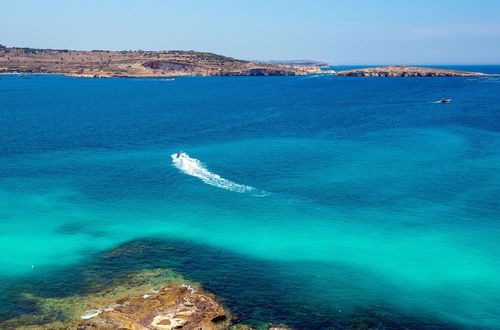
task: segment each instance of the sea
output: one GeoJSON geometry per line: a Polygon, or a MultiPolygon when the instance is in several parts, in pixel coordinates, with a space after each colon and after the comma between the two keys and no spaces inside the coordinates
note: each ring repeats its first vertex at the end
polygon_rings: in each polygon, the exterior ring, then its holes
{"type": "MultiPolygon", "coordinates": [[[[43,312],[27,295],[58,298],[89,291],[89,269],[102,279],[143,269],[171,269],[213,293],[244,324],[284,324],[296,329],[378,328],[383,329],[498,329],[500,316],[500,76],[476,77],[412,78],[339,77],[325,74],[291,77],[195,77],[95,79],[45,75],[0,75],[0,314],[0,321],[43,312]],[[102,256],[114,249],[131,250],[109,259],[102,256]],[[452,98],[452,104],[439,103],[440,98],[452,98]]],[[[455,69],[500,73],[500,66],[446,66],[455,69]]]]}

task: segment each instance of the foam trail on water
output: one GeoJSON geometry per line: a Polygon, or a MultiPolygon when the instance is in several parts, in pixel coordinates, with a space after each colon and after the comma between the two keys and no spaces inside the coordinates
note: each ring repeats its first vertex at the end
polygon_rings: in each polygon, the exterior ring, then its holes
{"type": "Polygon", "coordinates": [[[255,193],[257,198],[267,195],[268,193],[247,185],[239,184],[223,178],[216,174],[211,172],[197,159],[189,157],[190,156],[185,153],[171,155],[173,165],[184,173],[201,179],[205,183],[220,188],[240,193],[255,193]]]}

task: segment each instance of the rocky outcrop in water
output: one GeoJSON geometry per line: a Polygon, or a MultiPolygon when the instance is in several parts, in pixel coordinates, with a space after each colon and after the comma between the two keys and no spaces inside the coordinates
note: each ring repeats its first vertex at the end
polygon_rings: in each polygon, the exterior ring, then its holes
{"type": "Polygon", "coordinates": [[[119,304],[111,309],[99,311],[91,311],[89,315],[82,318],[90,318],[77,326],[78,330],[91,329],[186,329],[199,329],[214,330],[219,328],[228,328],[231,322],[231,317],[217,301],[214,296],[203,291],[184,285],[176,285],[165,287],[146,295],[119,302],[119,304]]]}
{"type": "Polygon", "coordinates": [[[305,75],[313,73],[323,73],[318,67],[312,67],[289,65],[276,65],[250,62],[206,52],[184,51],[106,51],[102,50],[86,51],[63,50],[20,48],[11,48],[0,45],[0,73],[51,73],[82,77],[166,77],[191,75],[192,76],[278,76],[305,75]]]}
{"type": "Polygon", "coordinates": [[[351,76],[374,77],[441,77],[464,76],[481,76],[485,74],[481,73],[452,70],[422,67],[404,66],[384,66],[382,67],[366,68],[341,71],[337,72],[337,75],[342,76],[351,76]]]}
{"type": "MultiPolygon", "coordinates": [[[[20,298],[31,302],[29,306],[36,306],[37,312],[24,314],[0,323],[0,329],[46,330],[59,329],[81,330],[100,329],[106,330],[117,329],[142,330],[155,329],[171,330],[178,329],[189,330],[193,329],[210,330],[252,330],[256,327],[234,322],[236,317],[218,302],[217,297],[203,290],[199,284],[189,282],[177,273],[164,269],[156,269],[126,273],[114,278],[109,285],[103,285],[100,280],[94,283],[95,278],[88,284],[95,283],[87,288],[91,292],[59,297],[43,297],[24,292],[20,298]]],[[[132,245],[125,248],[118,248],[107,253],[105,257],[113,259],[128,253],[132,253],[141,247],[132,245]]],[[[257,329],[288,330],[288,326],[266,322],[261,322],[257,329]]]]}

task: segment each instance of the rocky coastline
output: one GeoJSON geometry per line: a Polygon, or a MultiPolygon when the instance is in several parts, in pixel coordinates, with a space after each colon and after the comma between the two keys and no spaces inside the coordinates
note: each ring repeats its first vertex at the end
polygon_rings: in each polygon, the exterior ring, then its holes
{"type": "Polygon", "coordinates": [[[340,76],[375,77],[460,77],[485,76],[484,73],[402,65],[384,66],[340,71],[322,70],[327,63],[311,61],[264,61],[258,62],[246,61],[206,52],[172,50],[164,51],[113,51],[99,50],[87,51],[43,49],[8,47],[0,45],[0,74],[59,74],[75,77],[107,78],[112,77],[166,77],[189,76],[301,76],[311,74],[336,74],[340,76]]]}
{"type": "Polygon", "coordinates": [[[184,51],[173,50],[167,51],[112,51],[98,50],[88,51],[18,48],[11,48],[0,45],[0,73],[11,73],[32,74],[49,73],[77,77],[93,77],[97,78],[110,77],[163,77],[186,76],[286,76],[305,75],[315,73],[322,73],[320,68],[313,66],[289,65],[277,65],[251,62],[206,52],[184,51]]]}
{"type": "Polygon", "coordinates": [[[231,325],[232,316],[219,304],[214,296],[200,289],[196,289],[188,285],[170,285],[146,293],[142,296],[118,301],[112,306],[90,311],[80,317],[83,321],[77,325],[77,329],[169,329],[204,329],[211,330],[227,328],[231,325]]]}
{"type": "MultiPolygon", "coordinates": [[[[251,330],[256,328],[245,324],[238,323],[237,317],[221,304],[219,298],[203,289],[199,284],[188,281],[179,274],[167,269],[154,269],[134,272],[115,278],[111,285],[103,286],[99,284],[88,292],[60,297],[41,297],[27,292],[22,295],[22,299],[29,301],[39,309],[38,313],[24,314],[0,323],[0,329],[12,329],[39,330],[60,329],[81,330],[102,329],[106,330],[117,329],[143,330],[152,329],[172,330],[176,329],[191,330],[195,329],[212,330],[251,330]]],[[[267,323],[267,325],[257,328],[264,330],[283,330],[290,329],[285,325],[267,323]]]]}
{"type": "Polygon", "coordinates": [[[486,74],[475,72],[462,71],[433,68],[409,66],[387,66],[368,68],[340,71],[335,74],[342,76],[372,77],[460,77],[483,76],[486,74]]]}

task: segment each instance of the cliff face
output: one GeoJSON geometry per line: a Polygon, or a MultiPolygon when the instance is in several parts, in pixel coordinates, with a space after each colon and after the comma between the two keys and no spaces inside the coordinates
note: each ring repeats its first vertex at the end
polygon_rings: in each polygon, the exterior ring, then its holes
{"type": "Polygon", "coordinates": [[[311,60],[271,60],[267,61],[255,61],[253,62],[259,63],[275,65],[284,65],[301,66],[312,67],[327,68],[332,66],[331,64],[324,62],[317,61],[311,60]]]}
{"type": "Polygon", "coordinates": [[[53,73],[71,76],[92,77],[165,77],[191,75],[214,76],[260,76],[303,75],[322,72],[319,68],[299,66],[260,64],[209,53],[189,51],[108,51],[99,50],[93,51],[80,51],[22,48],[10,48],[0,45],[0,73],[53,73]]]}
{"type": "Polygon", "coordinates": [[[459,76],[480,76],[485,74],[474,72],[468,72],[462,71],[431,68],[420,67],[402,66],[384,66],[386,67],[381,67],[358,69],[342,71],[337,72],[337,75],[344,76],[353,76],[376,77],[436,77],[459,76]]]}

